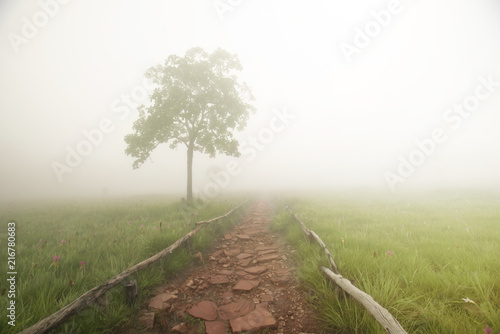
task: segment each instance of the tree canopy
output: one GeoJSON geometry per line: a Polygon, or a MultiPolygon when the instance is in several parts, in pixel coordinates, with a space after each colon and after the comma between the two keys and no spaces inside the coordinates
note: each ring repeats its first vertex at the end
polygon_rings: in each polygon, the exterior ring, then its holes
{"type": "Polygon", "coordinates": [[[139,117],[134,123],[133,128],[135,132],[124,137],[127,147],[125,151],[127,155],[134,157],[133,168],[138,168],[147,160],[154,149],[162,143],[168,143],[172,149],[183,143],[187,149],[187,199],[192,200],[192,168],[193,152],[196,151],[207,154],[212,157],[219,153],[231,156],[239,156],[238,143],[233,134],[235,130],[241,131],[245,127],[250,114],[255,110],[251,102],[254,97],[246,84],[238,80],[237,73],[243,69],[237,57],[220,48],[209,54],[200,48],[192,48],[182,57],[174,55],[169,56],[164,63],[150,68],[145,73],[146,78],[151,79],[155,85],[148,106],[143,105],[138,108],[139,117]]]}

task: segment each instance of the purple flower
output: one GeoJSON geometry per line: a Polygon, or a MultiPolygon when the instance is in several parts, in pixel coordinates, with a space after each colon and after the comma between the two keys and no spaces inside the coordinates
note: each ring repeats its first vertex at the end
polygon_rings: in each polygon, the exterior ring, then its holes
{"type": "Polygon", "coordinates": [[[484,327],[484,331],[486,334],[490,334],[492,331],[492,329],[488,327],[490,326],[486,325],[485,329],[484,327]]]}
{"type": "Polygon", "coordinates": [[[389,257],[392,257],[393,255],[392,249],[391,251],[390,249],[387,253],[389,257]]]}
{"type": "Polygon", "coordinates": [[[84,267],[86,263],[85,261],[80,261],[80,269],[84,267]]]}
{"type": "Polygon", "coordinates": [[[64,240],[63,238],[60,243],[61,243],[61,246],[65,244],[66,242],[65,238],[64,240]]]}

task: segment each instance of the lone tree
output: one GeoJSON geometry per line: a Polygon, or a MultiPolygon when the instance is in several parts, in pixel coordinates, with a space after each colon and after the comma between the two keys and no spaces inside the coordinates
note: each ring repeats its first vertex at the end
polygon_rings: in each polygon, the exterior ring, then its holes
{"type": "Polygon", "coordinates": [[[245,83],[240,83],[236,75],[242,68],[237,56],[219,48],[210,55],[200,48],[189,49],[183,58],[175,55],[169,56],[164,63],[150,68],[145,73],[146,78],[151,79],[156,86],[150,97],[150,106],[139,106],[139,118],[134,123],[135,133],[126,135],[124,140],[127,144],[126,154],[135,158],[132,168],[137,169],[147,160],[151,153],[159,144],[169,143],[171,149],[175,149],[179,143],[187,147],[187,200],[192,201],[192,168],[194,151],[205,153],[212,157],[219,153],[236,157],[240,155],[237,141],[233,136],[233,130],[241,130],[245,127],[250,114],[254,112],[254,108],[250,103],[253,98],[252,93],[245,83]]]}

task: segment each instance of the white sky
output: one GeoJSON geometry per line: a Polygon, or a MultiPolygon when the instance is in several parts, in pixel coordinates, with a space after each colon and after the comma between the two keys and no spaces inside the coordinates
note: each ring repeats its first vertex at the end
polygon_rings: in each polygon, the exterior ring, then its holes
{"type": "MultiPolygon", "coordinates": [[[[133,159],[125,155],[124,135],[128,134],[137,116],[136,109],[122,119],[112,109],[113,103],[142,83],[144,70],[164,61],[171,54],[183,55],[191,47],[200,46],[210,53],[218,46],[238,55],[244,69],[240,77],[253,89],[257,110],[244,133],[237,135],[243,142],[269,125],[274,109],[287,109],[296,117],[251,159],[246,156],[237,159],[242,172],[232,177],[224,191],[247,189],[322,188],[373,186],[389,189],[384,173],[397,173],[400,155],[407,158],[418,148],[414,141],[430,138],[434,128],[442,128],[448,137],[404,182],[395,184],[396,190],[428,185],[439,186],[450,185],[500,187],[500,84],[456,130],[443,117],[448,109],[474,95],[480,76],[500,82],[500,4],[495,0],[469,1],[401,0],[398,13],[392,15],[389,23],[348,61],[340,49],[341,42],[353,44],[358,30],[376,22],[371,13],[385,10],[395,1],[230,1],[235,5],[220,18],[213,4],[229,1],[205,1],[70,0],[64,5],[55,0],[0,2],[0,150],[2,158],[0,169],[1,198],[77,195],[101,195],[104,187],[113,195],[158,192],[185,193],[185,149],[170,150],[167,145],[158,148],[147,163],[137,170],[132,170],[133,159]],[[74,149],[84,138],[82,131],[97,128],[104,117],[112,120],[114,128],[72,172],[64,174],[60,183],[51,165],[54,161],[65,163],[67,145],[74,149]],[[46,3],[59,4],[52,17],[15,50],[10,40],[14,34],[22,37],[27,30],[25,20],[43,19],[42,6],[46,3]]],[[[201,190],[210,182],[209,171],[224,168],[232,158],[220,156],[215,159],[195,154],[194,185],[201,190]]]]}

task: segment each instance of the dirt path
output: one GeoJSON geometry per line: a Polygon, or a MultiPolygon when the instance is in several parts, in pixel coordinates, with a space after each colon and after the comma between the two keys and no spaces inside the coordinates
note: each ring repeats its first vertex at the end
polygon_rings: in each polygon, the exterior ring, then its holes
{"type": "Polygon", "coordinates": [[[291,260],[293,249],[268,229],[270,210],[268,203],[259,201],[232,231],[216,242],[216,249],[212,253],[203,257],[198,266],[184,272],[175,279],[158,288],[155,296],[150,301],[135,329],[148,328],[144,333],[199,333],[204,324],[207,334],[252,332],[257,333],[262,329],[267,333],[318,333],[318,327],[293,275],[294,266],[291,260]],[[190,315],[193,320],[186,324],[186,315],[190,315]]]}

